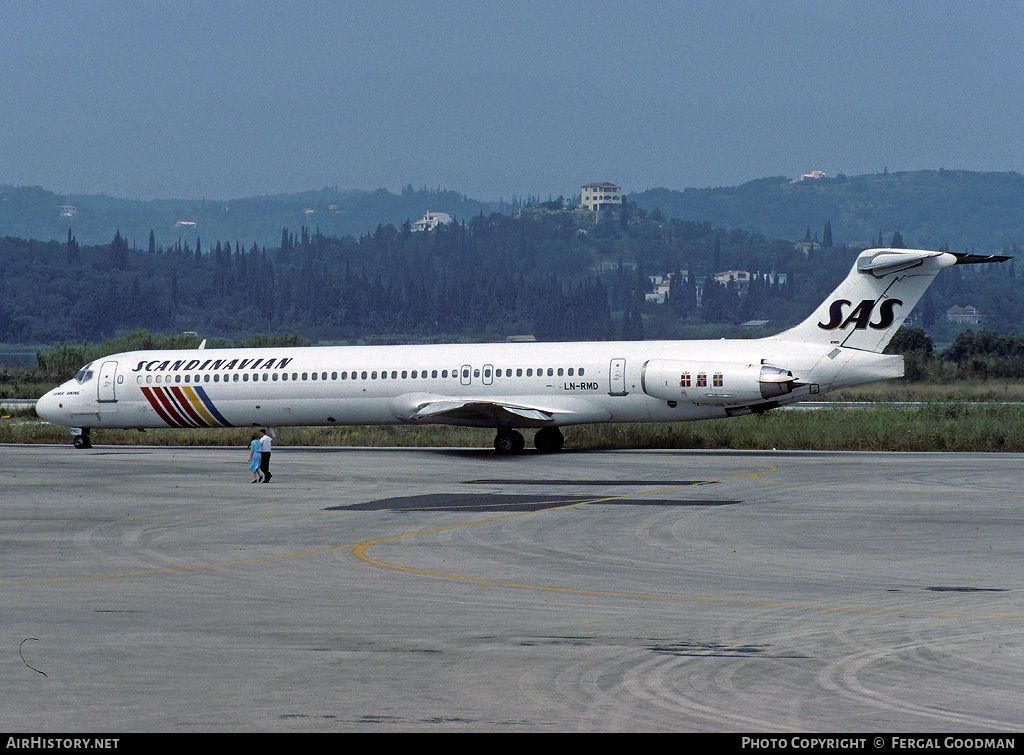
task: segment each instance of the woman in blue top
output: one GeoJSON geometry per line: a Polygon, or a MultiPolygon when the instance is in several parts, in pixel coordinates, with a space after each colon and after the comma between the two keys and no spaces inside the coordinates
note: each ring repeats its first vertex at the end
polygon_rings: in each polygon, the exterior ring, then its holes
{"type": "Polygon", "coordinates": [[[254,478],[251,483],[256,483],[260,482],[260,478],[261,444],[258,435],[253,434],[251,442],[249,446],[250,450],[250,455],[249,459],[250,465],[250,469],[253,473],[254,478]]]}

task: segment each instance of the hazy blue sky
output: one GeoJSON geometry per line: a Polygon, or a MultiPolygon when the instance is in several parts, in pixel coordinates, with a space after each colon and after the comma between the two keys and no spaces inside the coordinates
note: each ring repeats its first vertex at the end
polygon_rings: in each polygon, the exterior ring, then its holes
{"type": "Polygon", "coordinates": [[[453,189],[486,201],[514,195],[568,195],[590,180],[611,180],[632,191],[736,184],[767,175],[797,176],[815,169],[850,174],[919,169],[1024,170],[1024,4],[1017,2],[810,1],[738,2],[731,0],[665,2],[524,0],[315,2],[309,0],[257,1],[0,0],[0,184],[37,185],[61,193],[106,193],[122,197],[230,198],[332,186],[396,190],[405,184],[453,189]]]}

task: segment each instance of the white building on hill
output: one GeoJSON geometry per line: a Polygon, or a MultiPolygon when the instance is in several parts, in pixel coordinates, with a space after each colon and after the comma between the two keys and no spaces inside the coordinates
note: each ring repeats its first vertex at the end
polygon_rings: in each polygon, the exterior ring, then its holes
{"type": "Polygon", "coordinates": [[[411,227],[411,231],[416,231],[433,230],[439,225],[447,224],[453,221],[449,214],[442,212],[428,212],[419,220],[414,222],[411,227]]]}
{"type": "Polygon", "coordinates": [[[590,211],[598,211],[621,205],[623,201],[623,195],[621,187],[608,182],[596,182],[583,185],[581,193],[581,205],[590,211]]]}

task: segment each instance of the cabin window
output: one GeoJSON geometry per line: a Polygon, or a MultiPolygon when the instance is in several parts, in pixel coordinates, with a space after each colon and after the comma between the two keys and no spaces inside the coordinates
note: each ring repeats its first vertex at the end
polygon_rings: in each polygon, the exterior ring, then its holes
{"type": "Polygon", "coordinates": [[[248,382],[249,378],[249,374],[248,373],[244,373],[246,374],[243,374],[242,378],[244,382],[248,382]]]}
{"type": "Polygon", "coordinates": [[[185,378],[185,382],[188,383],[190,382],[190,375],[187,374],[183,377],[185,378]]]}
{"type": "Polygon", "coordinates": [[[272,379],[273,381],[277,381],[279,378],[278,373],[273,373],[272,375],[272,379]]]}
{"type": "Polygon", "coordinates": [[[211,375],[207,374],[203,376],[204,378],[204,382],[210,382],[210,376],[211,375]]]}
{"type": "MultiPolygon", "coordinates": [[[[558,368],[557,371],[557,375],[559,376],[563,376],[563,368],[558,368]]],[[[549,369],[549,373],[550,375],[550,371],[549,369]]]]}
{"type": "Polygon", "coordinates": [[[438,376],[438,372],[437,370],[433,370],[431,373],[431,377],[433,378],[437,378],[438,376]]]}
{"type": "Polygon", "coordinates": [[[528,368],[526,371],[527,378],[528,377],[532,377],[533,373],[533,369],[532,368],[528,368]]]}
{"type": "Polygon", "coordinates": [[[572,377],[574,374],[574,368],[568,368],[567,372],[568,376],[572,377]]]}
{"type": "Polygon", "coordinates": [[[582,368],[579,368],[578,373],[579,376],[583,376],[584,374],[584,368],[580,367],[582,368]]]}
{"type": "Polygon", "coordinates": [[[548,377],[553,376],[553,369],[551,368],[547,368],[547,375],[550,376],[548,377]]]}
{"type": "Polygon", "coordinates": [[[308,380],[308,373],[304,373],[306,372],[302,373],[302,379],[303,381],[308,380]]]}
{"type": "Polygon", "coordinates": [[[318,378],[318,374],[313,372],[311,376],[312,380],[317,380],[318,378]]]}
{"type": "Polygon", "coordinates": [[[236,373],[232,376],[233,382],[238,382],[239,380],[239,375],[236,373]]]}
{"type": "Polygon", "coordinates": [[[175,375],[175,383],[180,383],[181,381],[181,375],[175,375]]]}
{"type": "Polygon", "coordinates": [[[336,372],[332,372],[331,375],[331,379],[334,380],[338,380],[338,373],[336,372]]]}

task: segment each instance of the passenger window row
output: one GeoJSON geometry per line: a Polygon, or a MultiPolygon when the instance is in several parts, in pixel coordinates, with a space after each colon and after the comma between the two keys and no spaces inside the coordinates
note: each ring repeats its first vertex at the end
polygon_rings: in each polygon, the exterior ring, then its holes
{"type": "MultiPolygon", "coordinates": [[[[208,373],[200,375],[184,374],[137,375],[137,383],[195,383],[278,381],[325,381],[329,379],[326,372],[281,372],[212,374],[208,373]]],[[[459,378],[460,370],[430,370],[352,371],[330,372],[330,380],[438,379],[459,378]]],[[[494,369],[489,367],[482,370],[483,377],[489,380],[493,376],[498,378],[546,376],[584,376],[585,368],[502,368],[494,369]]],[[[470,367],[464,367],[461,372],[462,379],[470,379],[470,367]]],[[[473,378],[481,378],[481,368],[472,370],[473,378]]]]}

